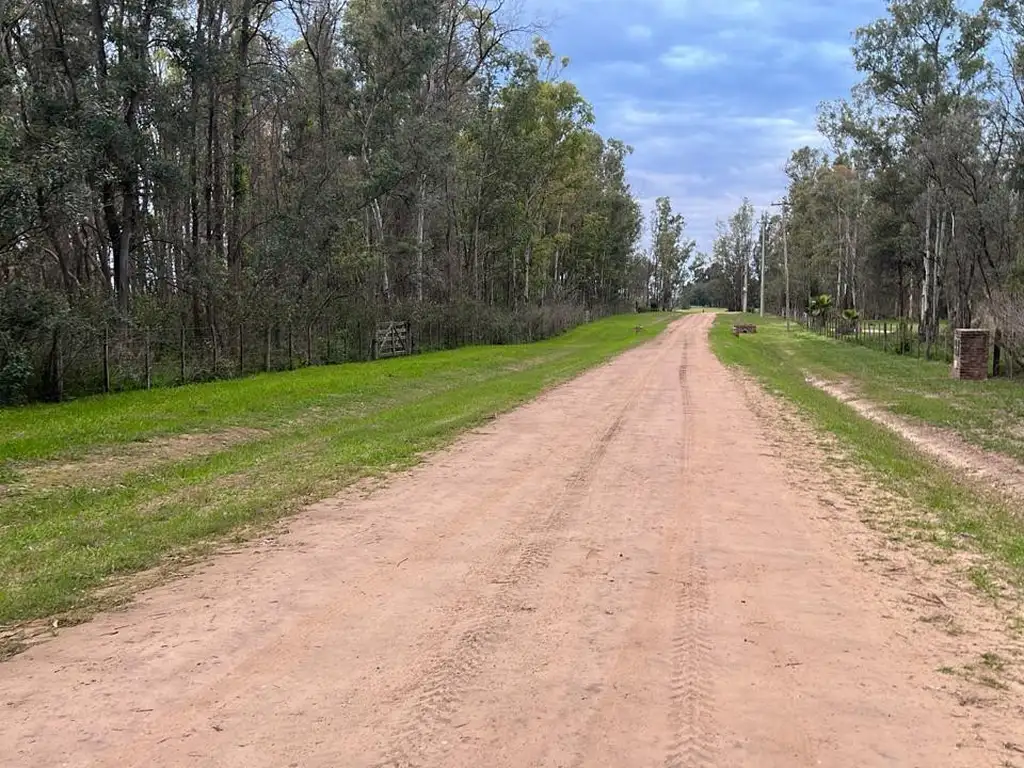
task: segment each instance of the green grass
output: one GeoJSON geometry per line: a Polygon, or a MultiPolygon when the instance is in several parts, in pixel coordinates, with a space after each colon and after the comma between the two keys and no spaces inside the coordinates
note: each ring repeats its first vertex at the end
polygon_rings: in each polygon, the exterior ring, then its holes
{"type": "Polygon", "coordinates": [[[227,534],[270,522],[314,499],[326,497],[358,478],[408,466],[458,433],[660,332],[673,317],[666,313],[614,317],[585,326],[556,339],[529,345],[471,348],[379,362],[315,368],[200,385],[85,399],[62,405],[44,405],[0,411],[0,625],[90,606],[98,588],[112,577],[151,568],[175,554],[198,551],[227,534]],[[215,435],[235,429],[233,440],[209,444],[206,450],[168,452],[162,449],[181,435],[215,435]]]}
{"type": "MultiPolygon", "coordinates": [[[[898,384],[902,389],[902,411],[939,424],[945,407],[959,414],[953,423],[978,422],[993,418],[991,399],[1012,400],[1011,393],[1000,383],[986,390],[987,386],[950,381],[935,365],[917,361],[909,361],[795,330],[787,332],[784,322],[774,319],[748,317],[744,322],[758,323],[758,334],[733,337],[730,326],[738,322],[738,315],[719,315],[711,332],[712,346],[723,362],[744,368],[758,378],[768,390],[793,402],[820,428],[837,437],[844,451],[856,462],[872,471],[883,486],[910,502],[910,507],[930,511],[929,520],[923,521],[910,510],[900,510],[903,518],[896,535],[908,539],[926,539],[945,547],[977,550],[991,557],[1012,584],[1024,587],[1024,520],[999,499],[957,482],[949,472],[928,459],[891,431],[857,414],[853,409],[806,382],[805,372],[825,377],[850,377],[869,398],[898,384]],[[935,406],[928,396],[933,385],[941,395],[935,406]],[[943,405],[947,395],[955,405],[943,405]]],[[[981,592],[992,592],[992,575],[985,569],[972,571],[969,578],[981,592]]]]}
{"type": "MultiPolygon", "coordinates": [[[[792,341],[783,347],[787,360],[820,378],[850,382],[862,396],[900,415],[912,417],[933,425],[953,430],[979,447],[1004,453],[1024,461],[1024,382],[1000,378],[977,383],[950,379],[950,364],[891,354],[852,343],[838,341],[807,332],[794,325],[790,333],[792,341]]],[[[781,321],[770,319],[766,327],[770,335],[781,321]]]]}

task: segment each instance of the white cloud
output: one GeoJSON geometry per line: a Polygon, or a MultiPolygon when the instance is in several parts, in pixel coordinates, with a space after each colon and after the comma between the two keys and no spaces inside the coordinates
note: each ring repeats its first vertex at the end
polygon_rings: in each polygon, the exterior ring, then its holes
{"type": "MultiPolygon", "coordinates": [[[[639,12],[648,15],[653,12],[676,18],[744,18],[766,15],[768,6],[781,2],[800,2],[804,0],[629,0],[629,5],[637,8],[639,12]]],[[[567,12],[595,6],[613,6],[622,0],[525,0],[526,7],[531,10],[538,9],[552,10],[556,12],[567,12]]]]}
{"type": "Polygon", "coordinates": [[[660,61],[666,66],[678,70],[693,70],[706,69],[723,63],[726,59],[723,55],[699,46],[683,45],[676,45],[660,57],[660,61]]]}
{"type": "Polygon", "coordinates": [[[782,167],[793,150],[805,144],[820,146],[824,139],[816,132],[814,108],[763,110],[713,98],[658,100],[625,99],[606,107],[614,120],[615,132],[637,149],[630,162],[629,179],[646,212],[658,195],[671,197],[675,209],[686,217],[688,235],[696,240],[700,248],[709,249],[715,237],[715,221],[729,217],[747,196],[758,210],[784,194],[786,181],[782,167]]]}
{"type": "Polygon", "coordinates": [[[628,26],[626,32],[628,39],[635,42],[644,42],[650,40],[653,36],[653,32],[651,28],[642,24],[633,24],[628,26]]]}
{"type": "Polygon", "coordinates": [[[816,130],[815,109],[820,100],[845,95],[856,78],[850,49],[852,28],[868,23],[885,9],[882,0],[573,0],[521,0],[543,14],[565,14],[564,33],[578,40],[590,61],[575,63],[574,77],[595,105],[598,129],[605,135],[618,137],[636,149],[627,164],[630,182],[647,212],[658,196],[669,196],[687,221],[689,235],[697,239],[701,248],[711,248],[716,220],[729,217],[747,195],[755,206],[764,206],[784,193],[786,180],[783,168],[792,151],[804,145],[824,147],[825,141],[816,130]]]}
{"type": "Polygon", "coordinates": [[[595,73],[602,77],[614,76],[624,76],[632,78],[645,77],[650,76],[650,69],[646,64],[639,62],[622,60],[624,61],[613,61],[603,62],[592,68],[595,73]]]}
{"type": "Polygon", "coordinates": [[[706,18],[742,18],[747,19],[766,15],[766,4],[760,0],[646,0],[650,4],[654,4],[664,13],[671,16],[691,18],[695,17],[706,18]]]}
{"type": "Polygon", "coordinates": [[[686,189],[704,186],[712,183],[712,178],[696,173],[678,173],[641,169],[637,169],[631,175],[633,182],[641,185],[653,187],[659,189],[667,188],[680,189],[686,189]]]}
{"type": "Polygon", "coordinates": [[[795,149],[806,144],[816,144],[822,138],[816,127],[815,119],[811,116],[799,118],[776,115],[756,115],[752,116],[735,116],[726,118],[726,122],[732,126],[750,131],[752,139],[764,141],[784,147],[795,149]]]}
{"type": "Polygon", "coordinates": [[[853,58],[850,44],[824,40],[812,43],[810,47],[814,54],[819,58],[826,61],[843,62],[852,62],[853,58]]]}
{"type": "Polygon", "coordinates": [[[813,60],[830,65],[852,63],[851,41],[847,37],[841,40],[832,38],[812,39],[801,39],[781,33],[771,33],[757,27],[743,26],[723,27],[712,34],[711,40],[735,54],[741,54],[744,60],[759,61],[770,58],[774,64],[793,64],[813,60]]]}
{"type": "Polygon", "coordinates": [[[822,139],[816,128],[815,110],[779,110],[767,113],[752,113],[743,110],[743,106],[708,99],[697,101],[646,101],[624,100],[604,106],[612,133],[621,133],[633,143],[667,151],[676,148],[684,148],[707,140],[720,143],[728,137],[736,136],[744,145],[770,149],[778,147],[794,149],[805,144],[818,144],[822,139]]]}

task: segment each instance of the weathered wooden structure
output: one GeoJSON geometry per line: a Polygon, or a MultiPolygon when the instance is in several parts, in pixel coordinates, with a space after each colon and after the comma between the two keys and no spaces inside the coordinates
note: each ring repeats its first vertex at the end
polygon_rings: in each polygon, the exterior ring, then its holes
{"type": "Polygon", "coordinates": [[[401,321],[389,321],[378,325],[376,331],[374,339],[373,358],[380,359],[411,354],[411,347],[408,323],[401,321]]]}

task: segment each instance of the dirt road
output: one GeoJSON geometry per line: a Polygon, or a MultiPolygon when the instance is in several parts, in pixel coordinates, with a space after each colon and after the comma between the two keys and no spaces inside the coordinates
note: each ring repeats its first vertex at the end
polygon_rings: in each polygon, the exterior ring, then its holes
{"type": "Polygon", "coordinates": [[[792,485],[734,381],[707,349],[708,316],[690,316],[657,339],[499,419],[375,492],[321,503],[293,522],[287,536],[210,562],[194,575],[148,592],[129,610],[99,617],[0,666],[0,763],[4,766],[208,766],[212,767],[501,766],[729,766],[996,766],[940,683],[931,656],[907,638],[910,619],[885,613],[876,597],[885,587],[846,550],[842,536],[821,518],[815,493],[792,485]]]}

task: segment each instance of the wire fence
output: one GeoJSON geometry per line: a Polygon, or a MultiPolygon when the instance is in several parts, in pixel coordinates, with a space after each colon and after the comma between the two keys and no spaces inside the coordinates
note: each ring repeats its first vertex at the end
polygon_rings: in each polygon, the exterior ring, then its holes
{"type": "Polygon", "coordinates": [[[581,324],[612,313],[612,309],[562,305],[509,312],[480,309],[406,312],[332,322],[296,323],[243,323],[228,327],[169,324],[154,327],[61,325],[34,347],[32,370],[23,389],[22,400],[60,400],[79,396],[186,384],[310,366],[368,361],[377,358],[375,339],[379,324],[397,320],[407,324],[410,355],[482,344],[520,344],[551,338],[581,324]]]}
{"type": "Polygon", "coordinates": [[[873,321],[853,320],[841,317],[823,318],[810,318],[803,320],[808,329],[821,335],[889,353],[952,363],[954,354],[954,336],[947,325],[940,325],[934,339],[927,340],[921,332],[920,325],[909,321],[873,321]]]}

